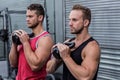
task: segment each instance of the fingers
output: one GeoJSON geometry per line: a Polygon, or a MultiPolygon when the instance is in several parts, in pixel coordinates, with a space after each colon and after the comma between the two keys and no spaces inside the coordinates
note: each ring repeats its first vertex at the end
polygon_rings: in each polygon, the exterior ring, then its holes
{"type": "Polygon", "coordinates": [[[15,30],[12,35],[17,35],[19,37],[25,34],[28,34],[26,32],[20,29],[21,30],[15,30]]]}
{"type": "Polygon", "coordinates": [[[64,49],[64,45],[61,43],[57,43],[57,46],[60,51],[62,51],[64,49]]]}
{"type": "Polygon", "coordinates": [[[68,50],[70,48],[66,45],[61,43],[57,43],[56,45],[59,51],[62,52],[68,50]]]}
{"type": "Polygon", "coordinates": [[[61,49],[65,48],[66,47],[68,46],[66,45],[61,43],[57,43],[57,46],[61,49]]]}
{"type": "Polygon", "coordinates": [[[27,34],[27,32],[25,32],[25,31],[20,29],[19,32],[22,34],[27,34]]]}
{"type": "Polygon", "coordinates": [[[63,50],[69,49],[69,46],[66,45],[62,43],[58,43],[56,44],[52,47],[51,51],[52,53],[53,48],[57,47],[60,52],[65,51],[63,50]]]}

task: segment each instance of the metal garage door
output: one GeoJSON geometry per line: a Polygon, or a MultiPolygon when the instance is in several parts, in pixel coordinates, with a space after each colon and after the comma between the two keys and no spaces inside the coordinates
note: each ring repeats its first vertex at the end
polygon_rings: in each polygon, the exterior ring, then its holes
{"type": "Polygon", "coordinates": [[[98,76],[98,80],[120,80],[120,4],[119,6],[120,2],[119,0],[87,0],[65,0],[65,10],[66,14],[65,21],[66,21],[65,26],[66,24],[65,31],[66,31],[65,36],[67,38],[71,37],[74,35],[70,35],[69,31],[68,20],[68,16],[71,9],[73,5],[74,4],[79,3],[85,5],[83,6],[88,6],[92,11],[92,22],[90,26],[90,32],[92,36],[96,39],[97,39],[100,44],[101,48],[101,55],[100,66],[98,76]]]}

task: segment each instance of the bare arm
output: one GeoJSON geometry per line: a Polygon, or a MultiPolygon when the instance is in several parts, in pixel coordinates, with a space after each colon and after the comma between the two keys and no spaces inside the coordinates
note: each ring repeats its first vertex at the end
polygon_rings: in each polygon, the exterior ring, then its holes
{"type": "Polygon", "coordinates": [[[48,61],[46,69],[47,73],[54,73],[59,66],[60,66],[62,62],[61,58],[60,60],[53,57],[48,61]]]}
{"type": "Polygon", "coordinates": [[[16,44],[12,43],[11,49],[9,55],[9,59],[11,67],[17,67],[18,63],[18,59],[17,46],[16,44]]]}
{"type": "Polygon", "coordinates": [[[58,46],[60,53],[61,56],[66,65],[74,77],[78,80],[92,80],[97,70],[98,65],[99,63],[100,53],[100,49],[98,45],[95,41],[93,41],[89,43],[90,44],[86,46],[83,50],[82,54],[83,62],[82,61],[81,65],[77,65],[70,56],[69,53],[70,55],[70,51],[68,47],[68,46],[60,44],[58,44],[58,46]]]}
{"type": "MultiPolygon", "coordinates": [[[[62,59],[56,59],[52,54],[51,58],[47,63],[46,71],[49,73],[54,73],[58,67],[62,64],[62,59]]],[[[64,42],[64,43],[69,41],[69,39],[64,42]]],[[[56,45],[55,45],[51,48],[53,49],[56,45]]]]}
{"type": "Polygon", "coordinates": [[[37,71],[37,70],[41,69],[41,67],[45,64],[48,59],[50,55],[50,51],[53,44],[53,42],[50,36],[46,36],[44,37],[43,37],[39,40],[37,49],[34,51],[32,51],[30,45],[28,41],[24,42],[23,45],[24,50],[26,59],[29,65],[33,71],[37,71]]]}

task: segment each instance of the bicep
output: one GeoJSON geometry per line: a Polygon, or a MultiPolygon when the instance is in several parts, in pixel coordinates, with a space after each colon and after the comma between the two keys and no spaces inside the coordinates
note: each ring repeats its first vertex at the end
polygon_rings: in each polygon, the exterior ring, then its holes
{"type": "Polygon", "coordinates": [[[89,75],[93,76],[96,72],[98,68],[100,57],[100,49],[98,45],[94,44],[92,45],[91,45],[85,48],[84,53],[83,61],[81,65],[85,67],[88,71],[89,75]]]}
{"type": "Polygon", "coordinates": [[[37,48],[35,52],[35,53],[39,58],[40,59],[43,61],[44,61],[50,56],[50,52],[53,45],[53,41],[52,41],[51,37],[44,37],[40,39],[39,39],[37,48]]]}

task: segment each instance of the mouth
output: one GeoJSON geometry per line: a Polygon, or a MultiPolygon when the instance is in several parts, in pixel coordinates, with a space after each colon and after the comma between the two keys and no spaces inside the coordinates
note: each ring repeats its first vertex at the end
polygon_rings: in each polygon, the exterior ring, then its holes
{"type": "Polygon", "coordinates": [[[28,22],[27,22],[28,25],[32,24],[28,22]]]}

